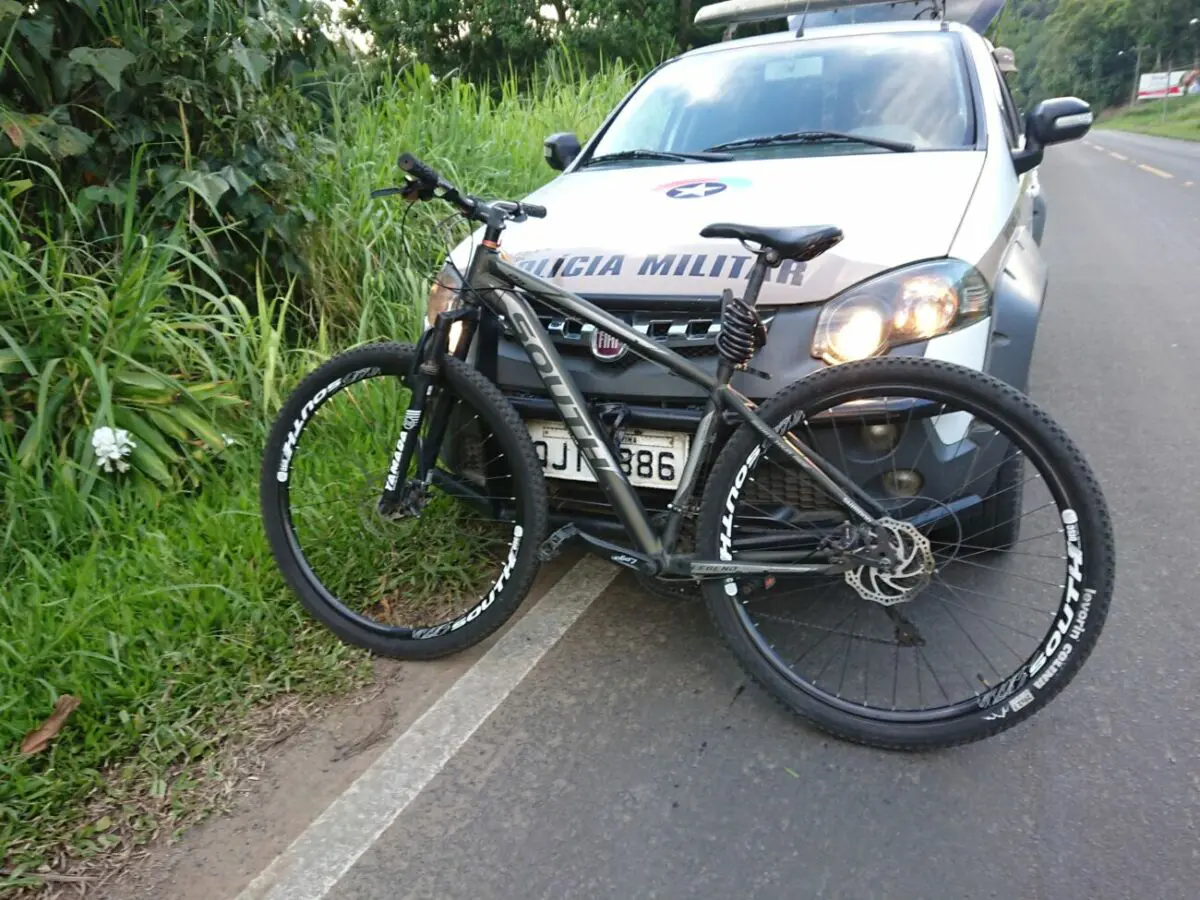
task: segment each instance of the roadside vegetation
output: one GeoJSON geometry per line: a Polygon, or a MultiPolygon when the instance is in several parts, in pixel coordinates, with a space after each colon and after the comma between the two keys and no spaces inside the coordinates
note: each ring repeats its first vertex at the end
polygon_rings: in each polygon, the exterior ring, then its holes
{"type": "Polygon", "coordinates": [[[562,60],[487,85],[441,78],[417,61],[386,65],[328,42],[318,12],[304,4],[136,3],[91,4],[92,19],[76,3],[41,0],[36,7],[0,0],[0,25],[10,37],[0,76],[0,578],[0,891],[63,886],[54,876],[86,869],[186,822],[223,776],[212,761],[256,706],[284,694],[314,695],[347,689],[369,675],[368,661],[313,626],[284,589],[267,550],[258,513],[257,474],[265,428],[289,388],[319,360],[362,341],[414,338],[427,285],[450,237],[434,228],[441,212],[369,199],[369,189],[396,183],[395,157],[403,148],[418,152],[474,190],[519,196],[551,177],[540,152],[544,134],[570,128],[586,134],[630,86],[631,73],[618,65],[577,70],[562,60]]]}
{"type": "MultiPolygon", "coordinates": [[[[1009,81],[1019,104],[1027,111],[1047,97],[1073,95],[1088,101],[1097,112],[1127,105],[1139,74],[1200,67],[1200,24],[1190,24],[1200,13],[1196,0],[1009,0],[990,36],[994,43],[1013,49],[1019,71],[1009,81]]],[[[1144,103],[1134,115],[1138,117],[1155,103],[1144,103]]]]}
{"type": "Polygon", "coordinates": [[[1200,95],[1185,96],[1167,100],[1167,112],[1164,120],[1162,101],[1144,102],[1134,109],[1125,109],[1102,118],[1097,127],[1115,129],[1165,137],[1195,141],[1200,141],[1200,95]]]}
{"type": "MultiPolygon", "coordinates": [[[[397,183],[396,154],[411,149],[475,193],[519,196],[549,179],[540,144],[545,134],[570,129],[586,138],[646,68],[668,53],[720,39],[689,24],[702,0],[484,0],[468,5],[405,0],[363,0],[349,5],[349,19],[369,40],[350,43],[323,0],[0,0],[0,614],[0,890],[37,892],[184,824],[220,789],[219,748],[242,739],[252,712],[282,695],[316,696],[347,689],[369,676],[369,662],[312,625],[283,587],[268,552],[258,516],[257,473],[266,426],[293,384],[323,358],[361,342],[415,337],[428,285],[453,234],[438,226],[446,211],[370,199],[369,190],[397,183]]],[[[1025,98],[1050,90],[1114,102],[1123,79],[1108,53],[1132,35],[1105,26],[1101,71],[1113,97],[1069,71],[1025,63],[1025,98]]],[[[1063,10],[1099,8],[1097,0],[1016,2],[1015,29],[1060,11],[1054,33],[1085,40],[1063,10]]],[[[1105,1],[1112,23],[1133,9],[1177,7],[1180,0],[1105,1]]],[[[1070,53],[1091,53],[1092,44],[1066,42],[1070,53]]]]}

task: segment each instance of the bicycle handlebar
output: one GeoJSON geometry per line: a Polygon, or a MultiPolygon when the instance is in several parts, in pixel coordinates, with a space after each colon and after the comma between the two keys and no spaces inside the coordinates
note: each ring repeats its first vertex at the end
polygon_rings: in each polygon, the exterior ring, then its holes
{"type": "Polygon", "coordinates": [[[547,209],[541,205],[511,201],[497,201],[488,203],[479,199],[461,194],[457,187],[442,176],[433,168],[409,152],[403,152],[398,159],[398,165],[409,177],[409,184],[414,190],[404,192],[417,200],[433,199],[441,191],[440,198],[456,206],[466,218],[486,223],[493,212],[500,212],[506,218],[521,222],[524,218],[545,218],[547,209]]]}
{"type": "Polygon", "coordinates": [[[398,165],[424,187],[434,189],[440,186],[450,186],[436,171],[409,152],[403,152],[398,159],[398,165]]]}

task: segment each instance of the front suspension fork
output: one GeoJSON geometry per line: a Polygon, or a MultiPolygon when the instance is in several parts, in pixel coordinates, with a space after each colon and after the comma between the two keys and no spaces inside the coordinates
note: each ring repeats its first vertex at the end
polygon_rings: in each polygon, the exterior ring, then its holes
{"type": "Polygon", "coordinates": [[[435,388],[442,377],[444,357],[447,349],[451,325],[461,320],[463,331],[456,351],[463,352],[472,335],[476,312],[471,309],[461,309],[439,314],[432,330],[420,347],[411,382],[412,401],[403,419],[401,433],[397,440],[378,505],[379,513],[386,517],[418,514],[423,503],[425,492],[431,480],[452,411],[453,395],[447,392],[436,392],[435,388]],[[414,455],[419,453],[415,478],[409,479],[408,474],[414,455]],[[419,436],[426,421],[428,425],[423,441],[419,436]]]}

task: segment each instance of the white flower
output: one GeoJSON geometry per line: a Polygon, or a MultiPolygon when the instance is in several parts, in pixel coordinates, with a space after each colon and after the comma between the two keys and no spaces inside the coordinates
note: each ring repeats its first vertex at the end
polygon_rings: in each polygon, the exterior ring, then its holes
{"type": "Polygon", "coordinates": [[[128,431],[121,429],[113,429],[106,426],[95,429],[92,438],[92,443],[99,465],[107,472],[117,471],[122,472],[128,471],[129,465],[124,458],[128,456],[137,445],[130,437],[128,431]]]}
{"type": "Polygon", "coordinates": [[[237,443],[234,437],[222,432],[221,437],[226,446],[231,446],[237,443]]]}

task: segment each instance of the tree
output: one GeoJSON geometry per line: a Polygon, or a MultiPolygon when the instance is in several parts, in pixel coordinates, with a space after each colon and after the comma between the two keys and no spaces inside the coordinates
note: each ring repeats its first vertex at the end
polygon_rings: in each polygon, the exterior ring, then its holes
{"type": "Polygon", "coordinates": [[[400,59],[418,58],[440,75],[455,73],[475,82],[512,72],[525,77],[555,48],[563,49],[591,67],[603,59],[622,59],[644,67],[682,50],[720,39],[720,29],[697,29],[692,22],[697,9],[716,0],[357,0],[350,21],[375,37],[377,44],[400,59]]]}
{"type": "Polygon", "coordinates": [[[1133,83],[1137,48],[1143,48],[1143,71],[1163,70],[1170,61],[1177,66],[1192,58],[1194,37],[1187,24],[1200,10],[1196,0],[1012,0],[996,26],[993,41],[1013,48],[1020,69],[1016,86],[1019,99],[1026,105],[1052,95],[1075,94],[1099,106],[1126,103],[1133,83]]]}

